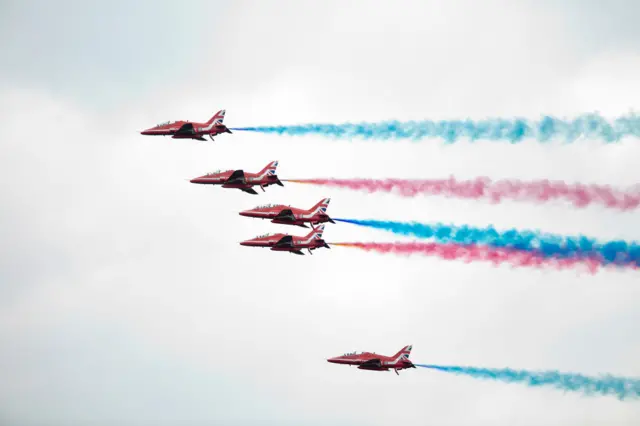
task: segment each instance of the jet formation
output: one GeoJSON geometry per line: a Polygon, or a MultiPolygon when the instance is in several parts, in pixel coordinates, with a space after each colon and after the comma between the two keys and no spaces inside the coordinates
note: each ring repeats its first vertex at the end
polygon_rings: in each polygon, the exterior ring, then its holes
{"type": "MultiPolygon", "coordinates": [[[[281,251],[304,256],[303,249],[307,250],[311,255],[313,250],[320,248],[331,248],[322,237],[324,226],[315,227],[326,222],[336,224],[327,214],[327,210],[330,199],[325,198],[309,209],[305,209],[277,204],[259,206],[253,209],[240,212],[241,216],[264,219],[268,219],[275,224],[291,225],[307,228],[307,223],[314,229],[307,236],[299,236],[281,233],[273,234],[266,234],[241,242],[240,245],[251,247],[266,247],[273,251],[281,251]]],[[[278,161],[272,161],[257,173],[246,172],[242,169],[217,170],[198,177],[193,178],[189,181],[195,184],[217,186],[227,189],[236,189],[252,195],[259,195],[254,188],[258,187],[264,192],[267,187],[274,185],[285,187],[276,172],[278,165],[278,161]]],[[[211,119],[204,123],[185,121],[176,121],[163,123],[140,132],[144,135],[157,135],[170,136],[175,139],[187,139],[206,140],[202,137],[207,134],[213,141],[213,136],[223,133],[232,133],[223,123],[226,111],[221,109],[211,119]]]]}
{"type": "MultiPolygon", "coordinates": [[[[242,217],[266,219],[275,224],[287,225],[308,228],[307,223],[312,229],[306,236],[299,236],[283,233],[264,234],[251,239],[240,242],[240,246],[268,248],[272,251],[303,255],[303,250],[307,250],[311,255],[313,250],[324,248],[330,249],[329,244],[322,238],[326,222],[336,224],[327,213],[330,198],[324,198],[310,208],[304,209],[281,204],[267,204],[239,212],[242,217]]],[[[284,186],[276,173],[279,161],[272,161],[257,173],[246,172],[242,169],[226,170],[219,170],[191,179],[190,183],[217,186],[228,189],[236,189],[252,195],[259,195],[254,188],[259,187],[264,193],[266,188],[273,185],[284,186]]],[[[182,120],[165,122],[140,132],[142,135],[169,136],[174,139],[189,139],[205,141],[204,135],[214,141],[214,136],[224,133],[233,133],[224,123],[225,110],[220,110],[206,122],[202,123],[182,120]]],[[[333,364],[355,365],[358,369],[373,371],[394,371],[399,375],[398,370],[416,368],[409,358],[412,346],[406,346],[393,356],[386,356],[368,352],[350,353],[326,360],[333,364]]]]}

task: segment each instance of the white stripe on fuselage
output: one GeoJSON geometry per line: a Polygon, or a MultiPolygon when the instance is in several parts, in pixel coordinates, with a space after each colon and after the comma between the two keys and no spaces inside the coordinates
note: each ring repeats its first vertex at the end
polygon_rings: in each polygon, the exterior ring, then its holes
{"type": "Polygon", "coordinates": [[[401,353],[396,359],[391,361],[386,361],[382,363],[386,365],[391,365],[398,364],[399,361],[404,358],[405,355],[407,355],[407,359],[410,354],[405,353],[401,353]]]}
{"type": "Polygon", "coordinates": [[[300,218],[305,219],[309,219],[313,217],[318,214],[321,210],[322,208],[326,208],[328,206],[324,205],[320,205],[322,206],[317,207],[314,211],[308,214],[299,214],[300,218]]]}
{"type": "Polygon", "coordinates": [[[308,238],[310,239],[304,240],[300,243],[303,244],[308,244],[313,240],[315,239],[316,235],[320,238],[322,238],[322,232],[315,232],[308,238]]]}
{"type": "Polygon", "coordinates": [[[276,170],[274,169],[267,169],[265,172],[255,177],[247,177],[245,178],[246,182],[259,182],[263,180],[263,178],[267,176],[271,170],[276,170]]]}
{"type": "Polygon", "coordinates": [[[177,129],[174,127],[170,127],[168,128],[152,129],[148,130],[148,132],[157,133],[166,132],[177,129]]]}
{"type": "Polygon", "coordinates": [[[215,120],[210,124],[204,127],[201,127],[197,128],[197,131],[200,132],[205,132],[209,131],[215,126],[222,123],[221,122],[220,120],[215,120]]]}

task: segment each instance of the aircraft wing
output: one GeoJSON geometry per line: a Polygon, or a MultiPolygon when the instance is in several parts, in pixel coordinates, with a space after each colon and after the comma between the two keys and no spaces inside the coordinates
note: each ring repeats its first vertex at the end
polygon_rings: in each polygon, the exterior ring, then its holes
{"type": "Polygon", "coordinates": [[[192,123],[184,123],[176,132],[176,134],[193,134],[195,133],[194,128],[192,123]]]}
{"type": "Polygon", "coordinates": [[[381,360],[379,359],[372,359],[365,362],[360,365],[362,367],[381,367],[381,360]]]}
{"type": "Polygon", "coordinates": [[[280,247],[293,248],[293,237],[289,235],[287,235],[282,237],[279,241],[275,243],[275,247],[280,247]]]}
{"type": "Polygon", "coordinates": [[[229,177],[226,182],[227,183],[232,184],[241,183],[245,183],[245,176],[243,170],[235,170],[229,177]]]}
{"type": "Polygon", "coordinates": [[[255,195],[259,194],[254,190],[255,189],[250,188],[240,188],[241,191],[255,195]]]}
{"type": "Polygon", "coordinates": [[[277,216],[274,219],[289,221],[295,221],[295,217],[291,209],[283,209],[283,210],[279,212],[277,216]]]}

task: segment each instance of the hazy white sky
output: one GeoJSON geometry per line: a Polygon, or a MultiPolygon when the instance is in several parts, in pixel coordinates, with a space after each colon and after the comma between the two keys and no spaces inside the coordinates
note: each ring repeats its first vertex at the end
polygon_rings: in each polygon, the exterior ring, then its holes
{"type": "MultiPolygon", "coordinates": [[[[538,369],[640,376],[638,328],[640,321],[640,274],[612,271],[590,275],[386,256],[336,248],[301,257],[238,246],[238,242],[265,232],[303,232],[238,216],[237,212],[268,201],[310,207],[323,197],[332,197],[329,213],[337,217],[433,221],[639,240],[638,212],[619,213],[595,207],[580,211],[561,204],[539,206],[507,202],[497,205],[431,198],[407,199],[290,184],[253,196],[241,192],[192,185],[187,180],[219,167],[256,170],[277,159],[281,178],[330,177],[437,177],[548,178],[626,186],[639,182],[640,142],[630,139],[607,147],[594,140],[567,145],[476,143],[336,141],[236,133],[205,143],[140,136],[138,131],[168,119],[204,120],[225,107],[229,126],[357,120],[482,117],[493,115],[571,114],[597,110],[608,116],[639,108],[640,6],[634,1],[378,1],[92,2],[7,1],[0,5],[0,144],[0,197],[0,378],[0,423],[8,425],[394,425],[400,422],[447,425],[636,425],[640,420],[640,405],[608,398],[586,398],[551,390],[482,382],[430,371],[375,373],[329,364],[324,359],[351,350],[366,350],[392,354],[411,343],[415,362],[538,369]]],[[[396,237],[343,224],[326,226],[327,241],[392,240],[396,237]]]]}

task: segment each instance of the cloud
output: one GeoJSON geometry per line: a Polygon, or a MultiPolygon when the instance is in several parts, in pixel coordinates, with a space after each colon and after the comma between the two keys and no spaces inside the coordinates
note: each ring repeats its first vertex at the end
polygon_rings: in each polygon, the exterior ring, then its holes
{"type": "Polygon", "coordinates": [[[171,2],[139,1],[135,3],[117,0],[98,9],[83,1],[67,0],[55,5],[45,2],[9,2],[5,4],[0,33],[4,54],[0,60],[1,75],[5,78],[35,87],[50,89],[60,96],[72,97],[96,108],[112,107],[117,108],[132,97],[143,95],[168,80],[178,80],[193,67],[197,67],[201,59],[218,45],[207,37],[211,28],[220,25],[220,19],[228,8],[228,3],[219,1],[188,1],[177,5],[171,2]]]}
{"type": "MultiPolygon", "coordinates": [[[[478,116],[505,114],[574,113],[596,104],[619,105],[605,90],[586,98],[576,95],[574,83],[609,76],[613,70],[585,67],[559,18],[546,19],[547,6],[456,2],[354,3],[342,8],[337,1],[311,7],[295,1],[274,5],[246,1],[222,9],[211,26],[200,26],[202,39],[211,43],[201,57],[178,50],[179,34],[193,22],[157,26],[172,40],[171,63],[197,64],[170,75],[163,59],[141,72],[130,64],[113,80],[77,58],[86,78],[108,94],[115,83],[117,104],[92,98],[93,92],[31,75],[3,77],[0,111],[8,124],[0,127],[0,177],[2,249],[0,331],[0,374],[15,378],[0,385],[0,410],[12,423],[27,424],[101,420],[133,425],[164,418],[244,424],[385,424],[431,420],[443,424],[508,424],[526,419],[532,424],[638,422],[637,408],[606,400],[584,400],[550,391],[518,389],[427,374],[374,374],[327,364],[324,359],[353,349],[392,353],[411,343],[416,361],[518,368],[575,370],[637,376],[638,345],[626,335],[605,331],[626,328],[637,310],[637,278],[631,274],[577,275],[573,272],[532,272],[428,260],[388,258],[336,249],[301,258],[238,246],[237,242],[263,232],[298,231],[237,216],[237,212],[267,201],[306,206],[331,195],[331,214],[344,217],[368,217],[514,227],[577,235],[587,229],[598,239],[640,239],[633,214],[618,214],[595,208],[579,212],[559,206],[493,205],[460,200],[421,199],[407,200],[298,185],[272,188],[259,196],[189,184],[186,180],[215,168],[259,169],[271,160],[279,160],[282,178],[324,176],[429,178],[450,176],[534,179],[549,178],[627,186],[638,181],[636,141],[626,141],[615,149],[588,142],[571,146],[496,146],[488,144],[381,144],[238,134],[219,136],[214,144],[141,137],[138,131],[164,119],[205,119],[218,109],[226,108],[229,125],[277,124],[303,121],[478,116]],[[76,372],[99,388],[74,406],[86,382],[67,376],[69,359],[79,366],[76,372]],[[142,92],[134,88],[155,67],[163,69],[142,92]],[[141,404],[132,408],[119,391],[139,396],[141,404]],[[258,403],[261,418],[244,417],[258,403]],[[596,317],[608,327],[591,332],[596,317]],[[45,398],[55,393],[56,407],[45,398]],[[224,399],[210,404],[211,394],[224,399]]],[[[338,225],[326,228],[327,240],[380,239],[385,235],[338,225]]],[[[117,45],[150,46],[144,27],[128,26],[130,36],[107,46],[119,57],[117,45]]],[[[161,16],[200,16],[197,8],[162,9],[161,16]]],[[[91,49],[81,41],[85,28],[70,28],[82,53],[91,49]]],[[[100,11],[84,8],[81,16],[100,21],[100,11]]],[[[63,57],[71,67],[78,54],[63,57]]],[[[35,27],[32,36],[47,37],[35,27]]]]}

